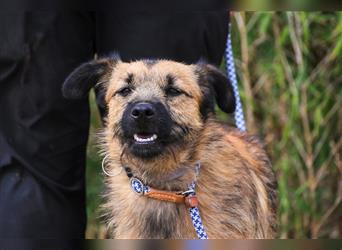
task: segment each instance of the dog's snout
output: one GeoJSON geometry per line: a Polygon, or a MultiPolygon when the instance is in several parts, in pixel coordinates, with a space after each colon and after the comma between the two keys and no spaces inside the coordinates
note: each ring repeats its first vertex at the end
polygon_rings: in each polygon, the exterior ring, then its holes
{"type": "Polygon", "coordinates": [[[131,111],[131,117],[135,119],[148,119],[153,118],[153,117],[155,114],[155,110],[152,104],[143,102],[142,102],[134,105],[131,111]]]}

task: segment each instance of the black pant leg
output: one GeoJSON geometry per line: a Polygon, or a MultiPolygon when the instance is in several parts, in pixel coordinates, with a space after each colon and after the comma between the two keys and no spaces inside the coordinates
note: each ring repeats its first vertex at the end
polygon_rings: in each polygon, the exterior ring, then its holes
{"type": "Polygon", "coordinates": [[[99,12],[96,16],[96,45],[97,51],[100,55],[104,55],[114,51],[118,52],[123,60],[128,61],[138,59],[170,59],[182,62],[191,63],[196,63],[199,59],[203,58],[214,64],[219,65],[223,55],[228,29],[229,18],[228,11],[224,10],[220,11],[172,11],[168,12],[136,11],[126,11],[122,12],[113,10],[112,12],[99,12]]]}
{"type": "Polygon", "coordinates": [[[0,237],[69,238],[84,238],[86,221],[85,200],[85,158],[89,124],[89,111],[88,100],[71,101],[63,98],[61,89],[64,80],[74,68],[85,61],[92,59],[94,54],[93,43],[93,21],[91,13],[69,12],[29,12],[1,13],[0,19],[0,156],[4,151],[7,156],[0,167],[6,170],[0,172],[0,178],[2,185],[0,189],[0,237]],[[10,160],[18,163],[24,178],[19,178],[11,165],[5,166],[10,160]]]}
{"type": "Polygon", "coordinates": [[[10,165],[2,167],[0,171],[0,238],[20,238],[43,239],[83,238],[85,226],[84,221],[77,215],[83,211],[76,210],[70,197],[58,192],[53,191],[29,172],[19,162],[15,162],[10,165]]]}

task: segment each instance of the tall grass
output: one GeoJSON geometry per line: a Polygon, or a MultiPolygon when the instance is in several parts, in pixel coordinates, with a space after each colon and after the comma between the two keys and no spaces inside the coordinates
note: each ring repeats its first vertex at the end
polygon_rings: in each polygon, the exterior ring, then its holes
{"type": "MultiPolygon", "coordinates": [[[[260,136],[264,141],[277,175],[279,187],[279,238],[342,238],[342,140],[341,136],[342,128],[342,13],[290,12],[255,12],[253,13],[234,13],[232,17],[232,37],[241,92],[249,132],[260,136]]],[[[88,212],[89,216],[87,238],[104,237],[104,228],[98,217],[99,196],[102,185],[102,176],[100,160],[94,145],[94,133],[100,124],[92,93],[91,104],[93,114],[90,140],[88,149],[87,188],[88,212]]],[[[219,117],[226,117],[220,112],[219,117]]]]}
{"type": "Polygon", "coordinates": [[[264,140],[278,178],[279,190],[279,238],[307,238],[330,237],[336,238],[342,236],[342,163],[341,154],[342,140],[341,136],[342,128],[342,13],[290,12],[257,12],[253,13],[233,13],[233,43],[247,122],[249,132],[260,135],[264,140]]]}

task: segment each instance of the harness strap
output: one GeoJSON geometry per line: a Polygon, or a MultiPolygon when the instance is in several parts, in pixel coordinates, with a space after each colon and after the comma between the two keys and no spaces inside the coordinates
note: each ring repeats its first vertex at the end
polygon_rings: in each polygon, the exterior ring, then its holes
{"type": "Polygon", "coordinates": [[[234,115],[236,125],[238,129],[242,131],[246,131],[246,127],[245,123],[244,114],[240,97],[237,78],[236,74],[233,51],[232,47],[231,34],[231,24],[229,24],[229,28],[226,47],[226,69],[228,77],[232,85],[236,104],[236,107],[234,115]]]}
{"type": "MultiPolygon", "coordinates": [[[[196,206],[190,208],[189,210],[192,222],[196,232],[198,239],[205,240],[203,239],[208,239],[208,236],[204,228],[200,214],[200,212],[197,204],[196,206]]],[[[195,190],[196,186],[196,182],[192,182],[189,188],[190,189],[195,190]]],[[[191,197],[191,195],[195,196],[196,194],[195,192],[189,196],[191,197]]],[[[199,168],[199,166],[197,167],[199,168]]],[[[197,170],[199,171],[199,169],[197,170]]]]}

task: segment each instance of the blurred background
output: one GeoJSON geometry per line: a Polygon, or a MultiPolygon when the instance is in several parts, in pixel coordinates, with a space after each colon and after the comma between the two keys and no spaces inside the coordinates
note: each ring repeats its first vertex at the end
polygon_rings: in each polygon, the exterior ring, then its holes
{"type": "MultiPolygon", "coordinates": [[[[279,196],[278,225],[278,238],[342,238],[342,70],[342,12],[234,12],[232,16],[232,32],[233,46],[243,105],[249,133],[257,135],[263,140],[277,176],[279,196]]],[[[87,209],[88,217],[87,238],[105,238],[105,228],[100,218],[101,193],[103,189],[101,162],[96,145],[96,134],[102,126],[94,99],[94,93],[90,93],[92,115],[87,164],[87,209]]],[[[232,120],[218,110],[219,118],[231,123],[232,120]]],[[[223,61],[221,66],[224,71],[225,66],[223,61]]]]}

